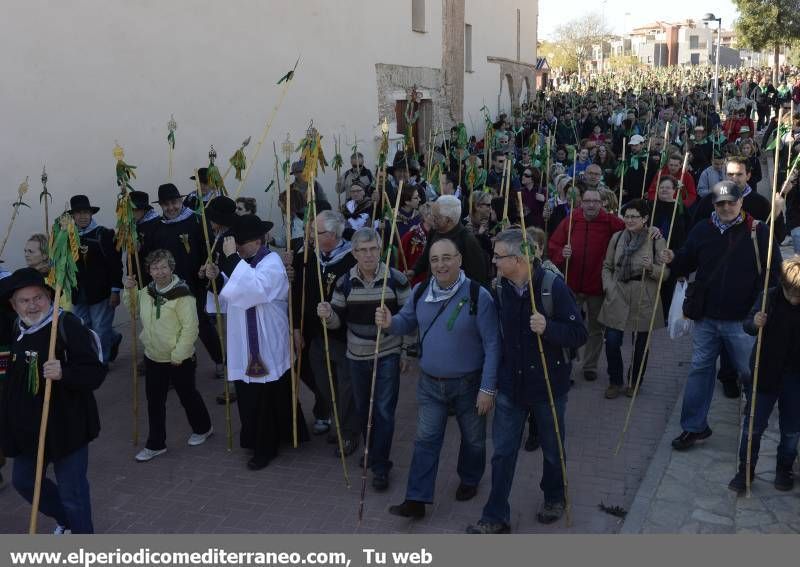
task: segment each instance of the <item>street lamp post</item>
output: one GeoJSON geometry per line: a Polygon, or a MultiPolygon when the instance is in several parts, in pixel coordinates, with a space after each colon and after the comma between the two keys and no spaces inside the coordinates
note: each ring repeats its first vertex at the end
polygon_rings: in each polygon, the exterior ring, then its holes
{"type": "Polygon", "coordinates": [[[716,109],[719,102],[719,95],[718,91],[719,85],[719,63],[720,55],[721,33],[721,24],[722,18],[716,18],[713,13],[706,13],[703,18],[704,23],[715,21],[718,23],[717,45],[716,47],[715,66],[713,91],[714,103],[716,109]]]}

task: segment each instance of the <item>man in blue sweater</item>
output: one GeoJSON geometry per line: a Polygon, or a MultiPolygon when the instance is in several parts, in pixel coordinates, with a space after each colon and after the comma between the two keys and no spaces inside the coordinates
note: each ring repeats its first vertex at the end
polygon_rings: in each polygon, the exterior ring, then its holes
{"type": "MultiPolygon", "coordinates": [[[[750,375],[749,356],[755,339],[744,332],[742,324],[762,287],[766,269],[771,270],[771,281],[779,281],[781,254],[775,242],[769,242],[769,226],[763,222],[754,226],[755,219],[743,210],[743,191],[735,182],[725,180],[712,187],[714,210],[709,219],[699,222],[692,230],[682,248],[676,252],[669,250],[662,251],[662,259],[677,277],[685,277],[696,270],[694,287],[701,301],[695,303],[694,313],[689,313],[685,301],[684,312],[694,318],[692,366],[685,386],[681,418],[682,433],[671,442],[674,450],[686,450],[713,433],[706,420],[714,392],[716,361],[722,347],[729,353],[742,381],[747,381],[750,375]],[[769,245],[773,247],[772,264],[766,266],[769,245]]],[[[690,306],[694,299],[687,294],[690,306]]]]}
{"type": "Polygon", "coordinates": [[[468,278],[461,269],[461,256],[454,241],[444,238],[431,245],[429,259],[432,278],[415,286],[412,300],[405,303],[399,313],[392,315],[387,307],[376,309],[375,323],[392,335],[407,335],[419,328],[420,336],[419,346],[421,374],[417,386],[418,417],[414,451],[407,484],[406,498],[402,504],[390,506],[389,513],[403,517],[420,518],[425,515],[425,504],[432,503],[439,458],[446,427],[449,407],[454,407],[462,436],[457,467],[460,480],[455,499],[463,502],[474,497],[485,467],[486,416],[493,406],[496,388],[500,343],[497,315],[491,293],[468,278]]]}
{"type": "MultiPolygon", "coordinates": [[[[510,508],[508,500],[511,489],[524,426],[529,412],[535,416],[543,454],[543,471],[540,486],[544,493],[544,500],[537,515],[539,522],[550,523],[557,521],[564,512],[565,498],[557,434],[536,336],[541,336],[562,444],[564,440],[564,424],[567,396],[570,385],[571,363],[564,349],[577,349],[587,341],[588,333],[574,298],[561,277],[548,275],[537,260],[533,274],[533,283],[537,313],[532,313],[528,284],[529,270],[523,248],[523,232],[517,229],[509,229],[499,234],[495,242],[493,260],[499,273],[495,296],[500,319],[502,350],[493,427],[492,489],[479,522],[467,528],[467,533],[510,533],[510,508]],[[552,300],[545,302],[542,295],[549,291],[552,300]]],[[[527,236],[527,246],[533,251],[533,241],[527,236]]]]}

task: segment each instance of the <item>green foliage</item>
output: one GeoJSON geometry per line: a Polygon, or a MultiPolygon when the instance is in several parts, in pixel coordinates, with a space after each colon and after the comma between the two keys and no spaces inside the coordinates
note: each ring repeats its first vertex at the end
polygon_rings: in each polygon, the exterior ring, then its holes
{"type": "Polygon", "coordinates": [[[767,47],[790,45],[800,40],[800,3],[795,0],[732,0],[739,12],[739,17],[736,22],[737,41],[740,46],[748,47],[754,50],[762,50],[767,47]]]}

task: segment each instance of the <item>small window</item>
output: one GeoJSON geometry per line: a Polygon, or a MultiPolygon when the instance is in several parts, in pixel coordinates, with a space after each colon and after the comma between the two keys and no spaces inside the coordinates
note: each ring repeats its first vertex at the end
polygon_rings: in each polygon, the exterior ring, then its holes
{"type": "Polygon", "coordinates": [[[412,31],[424,33],[426,31],[425,12],[426,7],[425,0],[412,0],[411,4],[412,6],[412,31]]]}
{"type": "Polygon", "coordinates": [[[700,54],[698,53],[694,53],[690,54],[690,61],[691,65],[699,65],[700,61],[700,54]]]}
{"type": "Polygon", "coordinates": [[[695,35],[691,35],[689,38],[690,42],[690,49],[699,49],[699,36],[695,35]]]}
{"type": "Polygon", "coordinates": [[[472,57],[472,24],[465,24],[465,72],[473,72],[472,57]]]}

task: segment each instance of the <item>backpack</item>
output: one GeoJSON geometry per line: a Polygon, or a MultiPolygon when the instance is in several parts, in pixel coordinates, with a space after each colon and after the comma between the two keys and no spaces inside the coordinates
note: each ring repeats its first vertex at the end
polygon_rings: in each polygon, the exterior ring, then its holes
{"type": "MultiPolygon", "coordinates": [[[[552,293],[552,289],[555,281],[559,278],[564,279],[558,274],[550,269],[543,268],[543,274],[541,286],[542,311],[546,318],[553,318],[554,312],[554,306],[552,293]]],[[[498,278],[495,293],[495,300],[497,304],[499,313],[502,312],[502,284],[498,278]]],[[[564,361],[571,361],[577,358],[577,349],[569,347],[562,348],[563,354],[564,361]]],[[[574,292],[567,287],[568,291],[575,301],[574,292]]]]}

